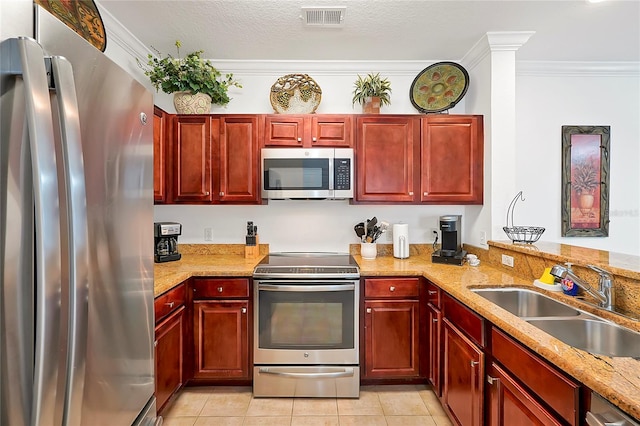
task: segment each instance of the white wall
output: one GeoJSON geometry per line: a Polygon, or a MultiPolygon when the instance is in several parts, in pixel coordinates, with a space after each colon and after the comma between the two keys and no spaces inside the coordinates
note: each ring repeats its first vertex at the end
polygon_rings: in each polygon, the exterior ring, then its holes
{"type": "Polygon", "coordinates": [[[526,201],[517,203],[514,219],[518,224],[544,226],[546,230],[542,238],[547,241],[588,247],[629,254],[640,255],[640,77],[637,64],[622,64],[588,68],[581,64],[550,64],[541,70],[540,64],[522,64],[517,74],[517,101],[516,105],[517,123],[516,154],[517,162],[516,177],[517,187],[524,191],[526,201]],[[610,216],[609,237],[561,237],[561,125],[611,125],[610,152],[610,216]]]}

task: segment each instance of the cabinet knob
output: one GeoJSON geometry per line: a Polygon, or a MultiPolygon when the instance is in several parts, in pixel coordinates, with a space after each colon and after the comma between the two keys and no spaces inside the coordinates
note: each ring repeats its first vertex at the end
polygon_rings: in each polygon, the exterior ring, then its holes
{"type": "Polygon", "coordinates": [[[314,136],[312,139],[313,142],[316,142],[317,140],[316,136],[315,138],[314,136]]]}
{"type": "Polygon", "coordinates": [[[413,191],[410,191],[408,194],[408,195],[413,196],[414,195],[413,191]]]}
{"type": "Polygon", "coordinates": [[[476,368],[474,367],[480,364],[478,363],[480,362],[471,360],[470,363],[471,367],[474,368],[476,368]]]}
{"type": "Polygon", "coordinates": [[[298,142],[302,142],[302,138],[300,137],[298,138],[297,139],[298,142]]]}
{"type": "Polygon", "coordinates": [[[492,377],[489,375],[487,375],[487,384],[488,382],[491,386],[492,385],[498,382],[500,380],[497,378],[492,377]]]}
{"type": "Polygon", "coordinates": [[[370,314],[372,310],[370,309],[372,308],[367,308],[366,311],[366,313],[370,314]]]}
{"type": "Polygon", "coordinates": [[[225,194],[225,193],[221,191],[219,195],[222,196],[226,195],[225,194]]]}
{"type": "Polygon", "coordinates": [[[210,195],[210,193],[211,192],[207,191],[204,193],[206,196],[210,195]]]}
{"type": "Polygon", "coordinates": [[[217,291],[220,293],[224,292],[223,291],[223,287],[221,286],[217,288],[217,291]]]}
{"type": "Polygon", "coordinates": [[[395,290],[395,287],[394,286],[390,286],[389,290],[392,292],[396,291],[395,290]]]}
{"type": "Polygon", "coordinates": [[[244,306],[241,310],[242,314],[246,314],[247,312],[247,308],[245,307],[244,306]]]}
{"type": "Polygon", "coordinates": [[[428,192],[423,192],[423,195],[426,196],[428,195],[428,192]]]}
{"type": "Polygon", "coordinates": [[[436,319],[435,317],[432,321],[433,323],[437,323],[438,321],[437,317],[436,319]]]}
{"type": "Polygon", "coordinates": [[[172,301],[164,304],[170,308],[174,308],[173,307],[175,303],[175,302],[172,301]]]}
{"type": "Polygon", "coordinates": [[[438,293],[436,292],[438,291],[430,290],[428,292],[429,295],[435,295],[438,293]]]}

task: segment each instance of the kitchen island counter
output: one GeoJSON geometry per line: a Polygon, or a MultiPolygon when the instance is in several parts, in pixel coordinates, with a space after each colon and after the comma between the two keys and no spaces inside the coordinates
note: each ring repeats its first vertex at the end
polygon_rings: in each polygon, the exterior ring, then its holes
{"type": "MultiPolygon", "coordinates": [[[[480,287],[496,287],[513,286],[533,288],[531,280],[484,263],[477,267],[467,265],[459,266],[433,263],[427,254],[412,255],[406,259],[398,259],[384,253],[373,260],[362,259],[359,254],[353,254],[359,266],[362,277],[391,276],[422,276],[430,280],[457,299],[561,370],[583,383],[592,390],[602,395],[615,405],[637,418],[640,418],[640,359],[594,355],[567,345],[476,294],[470,289],[480,287]]],[[[237,251],[218,251],[209,253],[195,252],[183,253],[182,260],[163,264],[155,264],[155,295],[159,295],[193,276],[203,276],[222,277],[226,276],[251,277],[254,268],[267,252],[261,249],[261,256],[249,260],[237,251]]],[[[640,332],[640,324],[599,310],[599,314],[640,332]]],[[[585,310],[594,310],[588,306],[562,294],[546,293],[556,298],[585,310]]]]}

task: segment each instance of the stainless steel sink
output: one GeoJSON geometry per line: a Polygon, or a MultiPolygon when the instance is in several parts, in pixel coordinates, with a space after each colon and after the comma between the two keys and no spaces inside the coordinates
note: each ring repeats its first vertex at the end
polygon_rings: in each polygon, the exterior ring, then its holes
{"type": "Polygon", "coordinates": [[[540,318],[527,320],[527,322],[556,338],[573,347],[592,353],[615,357],[627,357],[640,358],[640,334],[617,325],[600,320],[579,318],[567,319],[540,318]]]}
{"type": "Polygon", "coordinates": [[[531,290],[515,288],[511,288],[499,289],[494,288],[490,289],[473,289],[474,292],[515,315],[522,318],[541,317],[574,317],[580,315],[582,312],[570,306],[566,305],[540,293],[531,290]]]}

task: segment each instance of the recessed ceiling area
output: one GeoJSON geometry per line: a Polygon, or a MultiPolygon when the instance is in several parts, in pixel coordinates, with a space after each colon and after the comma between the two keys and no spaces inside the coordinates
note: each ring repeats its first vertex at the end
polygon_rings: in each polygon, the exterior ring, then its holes
{"type": "Polygon", "coordinates": [[[195,1],[173,0],[158,1],[140,0],[96,0],[99,4],[130,30],[141,42],[162,52],[175,54],[175,40],[181,40],[184,52],[203,49],[207,58],[225,60],[326,60],[363,61],[460,60],[488,31],[535,31],[534,35],[517,53],[517,60],[548,61],[640,61],[640,0],[614,0],[593,4],[584,0],[548,1],[494,1],[368,0],[207,0],[195,1]],[[307,25],[301,16],[303,7],[336,7],[347,7],[343,24],[332,27],[307,25]]]}

